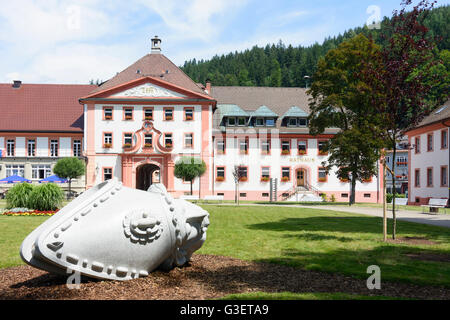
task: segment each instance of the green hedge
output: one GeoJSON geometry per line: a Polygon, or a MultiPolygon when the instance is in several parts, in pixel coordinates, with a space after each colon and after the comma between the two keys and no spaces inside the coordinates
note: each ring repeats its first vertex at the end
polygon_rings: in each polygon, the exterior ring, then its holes
{"type": "MultiPolygon", "coordinates": [[[[386,202],[388,203],[392,203],[393,195],[392,193],[387,193],[386,196],[386,202]]],[[[396,194],[396,198],[406,198],[406,195],[404,194],[396,194]]]]}

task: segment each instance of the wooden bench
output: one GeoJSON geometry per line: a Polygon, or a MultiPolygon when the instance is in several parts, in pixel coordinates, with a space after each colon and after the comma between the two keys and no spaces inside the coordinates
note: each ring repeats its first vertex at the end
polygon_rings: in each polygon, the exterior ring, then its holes
{"type": "Polygon", "coordinates": [[[199,196],[193,195],[183,195],[179,197],[181,198],[179,199],[188,200],[193,200],[197,201],[199,200],[199,196]]]}
{"type": "Polygon", "coordinates": [[[395,198],[395,204],[398,205],[407,205],[408,199],[406,198],[395,198]]]}
{"type": "Polygon", "coordinates": [[[444,213],[446,213],[445,209],[448,201],[449,200],[445,198],[443,199],[436,199],[432,198],[428,201],[430,202],[426,205],[421,205],[422,209],[422,213],[425,213],[425,207],[428,207],[429,209],[429,213],[437,213],[439,212],[439,208],[444,208],[444,213]]]}
{"type": "Polygon", "coordinates": [[[204,199],[205,202],[212,201],[218,201],[223,202],[224,198],[224,196],[214,195],[207,195],[209,196],[205,196],[204,199]]]}

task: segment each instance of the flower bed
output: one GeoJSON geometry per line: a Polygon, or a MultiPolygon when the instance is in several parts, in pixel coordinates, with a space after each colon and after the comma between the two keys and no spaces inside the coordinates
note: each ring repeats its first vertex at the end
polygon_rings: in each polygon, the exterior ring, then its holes
{"type": "Polygon", "coordinates": [[[2,215],[7,216],[51,216],[55,214],[59,210],[55,211],[49,211],[29,210],[17,211],[13,210],[15,211],[6,211],[2,213],[2,215]]]}

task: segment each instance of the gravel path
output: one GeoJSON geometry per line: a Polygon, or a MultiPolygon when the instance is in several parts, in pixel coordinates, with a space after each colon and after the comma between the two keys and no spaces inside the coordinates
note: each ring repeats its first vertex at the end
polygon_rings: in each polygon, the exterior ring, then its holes
{"type": "Polygon", "coordinates": [[[66,278],[58,276],[27,266],[20,266],[0,270],[0,299],[92,299],[109,300],[130,299],[199,300],[219,298],[232,293],[244,293],[260,291],[269,292],[282,292],[287,291],[296,293],[319,292],[329,293],[338,292],[366,295],[379,295],[423,299],[443,299],[450,300],[450,289],[435,287],[429,287],[395,283],[382,282],[382,289],[371,291],[366,288],[366,281],[340,275],[311,271],[306,271],[301,269],[273,264],[250,262],[226,257],[198,254],[193,256],[191,263],[183,268],[177,268],[169,272],[155,271],[146,278],[141,278],[123,282],[115,281],[84,280],[79,289],[70,290],[66,286],[66,278]]]}

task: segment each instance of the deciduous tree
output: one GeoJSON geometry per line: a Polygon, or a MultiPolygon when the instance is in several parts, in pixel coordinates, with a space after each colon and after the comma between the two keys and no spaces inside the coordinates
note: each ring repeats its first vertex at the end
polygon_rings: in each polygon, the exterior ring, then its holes
{"type": "Polygon", "coordinates": [[[178,178],[183,179],[190,182],[190,190],[191,196],[193,193],[193,180],[198,177],[202,176],[206,170],[206,165],[204,161],[198,158],[190,157],[183,157],[175,163],[174,175],[178,178]]]}

